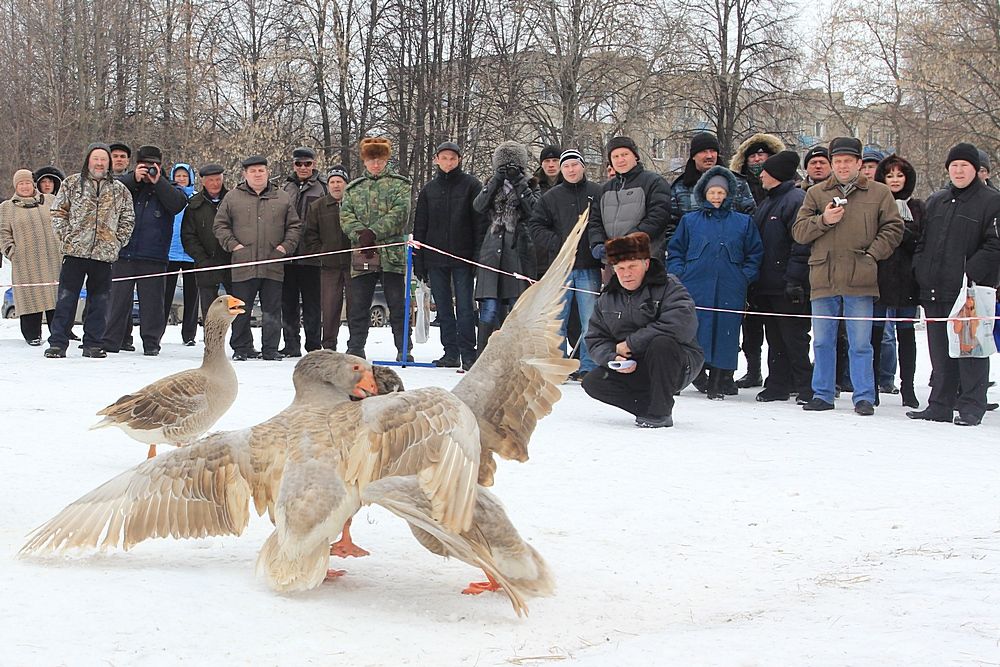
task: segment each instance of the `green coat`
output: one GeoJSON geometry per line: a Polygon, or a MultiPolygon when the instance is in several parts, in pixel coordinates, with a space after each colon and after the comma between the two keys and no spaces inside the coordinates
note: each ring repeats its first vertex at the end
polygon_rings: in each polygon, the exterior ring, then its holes
{"type": "MultiPolygon", "coordinates": [[[[409,179],[396,173],[388,166],[377,178],[368,174],[351,182],[346,189],[340,212],[341,227],[354,247],[363,247],[359,242],[359,235],[365,228],[374,232],[376,244],[404,242],[409,229],[409,215],[411,203],[411,188],[409,179]]],[[[382,270],[391,273],[405,273],[405,245],[379,249],[382,270]]],[[[359,275],[357,271],[352,271],[352,275],[359,275]]]]}

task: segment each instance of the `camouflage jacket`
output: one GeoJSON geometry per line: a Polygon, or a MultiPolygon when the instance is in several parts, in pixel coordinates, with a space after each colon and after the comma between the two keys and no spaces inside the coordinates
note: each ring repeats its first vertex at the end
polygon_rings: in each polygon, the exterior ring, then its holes
{"type": "MultiPolygon", "coordinates": [[[[389,166],[377,178],[368,174],[351,182],[346,189],[340,212],[341,227],[354,248],[359,246],[359,234],[367,228],[375,234],[375,244],[404,242],[409,229],[409,216],[411,201],[410,179],[396,173],[389,166]]],[[[380,249],[381,269],[386,272],[405,273],[405,245],[380,249]]]]}
{"type": "Polygon", "coordinates": [[[116,262],[120,250],[130,239],[133,230],[135,217],[132,196],[124,184],[110,177],[97,181],[78,173],[70,176],[64,181],[51,206],[51,216],[53,228],[64,255],[107,262],[116,262]]]}

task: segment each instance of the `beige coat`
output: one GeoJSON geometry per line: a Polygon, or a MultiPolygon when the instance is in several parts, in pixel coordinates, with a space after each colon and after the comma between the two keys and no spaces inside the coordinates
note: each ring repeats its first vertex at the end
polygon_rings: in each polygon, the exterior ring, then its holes
{"type": "MultiPolygon", "coordinates": [[[[11,199],[0,204],[0,250],[12,263],[12,278],[15,285],[29,283],[58,282],[62,256],[59,243],[53,230],[50,212],[50,206],[54,197],[37,193],[33,196],[24,198],[16,195],[11,199]]],[[[52,310],[56,307],[57,284],[43,286],[27,287],[14,287],[15,310],[18,316],[52,310]]]]}
{"type": "MultiPolygon", "coordinates": [[[[235,189],[228,192],[220,204],[215,219],[213,230],[222,247],[232,253],[232,263],[239,263],[282,258],[293,254],[299,242],[301,231],[301,223],[289,195],[270,184],[259,196],[243,181],[235,189]],[[285,254],[276,248],[279,244],[284,248],[285,254]],[[234,250],[241,243],[243,248],[234,250]]],[[[251,266],[232,268],[232,281],[239,282],[258,278],[283,281],[283,262],[273,262],[251,266]]]]}
{"type": "Polygon", "coordinates": [[[828,204],[841,195],[835,175],[809,188],[792,230],[793,239],[800,244],[813,244],[809,261],[811,295],[813,299],[834,296],[878,296],[877,261],[887,259],[899,244],[903,233],[903,222],[892,194],[886,185],[871,181],[860,174],[856,182],[857,189],[849,194],[843,218],[833,226],[823,223],[822,214],[828,204]]]}

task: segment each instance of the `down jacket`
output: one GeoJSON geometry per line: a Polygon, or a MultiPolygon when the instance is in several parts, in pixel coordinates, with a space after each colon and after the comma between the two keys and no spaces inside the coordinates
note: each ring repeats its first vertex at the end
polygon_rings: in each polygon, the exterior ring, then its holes
{"type": "Polygon", "coordinates": [[[805,191],[797,187],[795,182],[790,180],[782,183],[768,191],[765,199],[760,202],[752,218],[761,236],[763,247],[763,257],[758,281],[752,286],[752,293],[767,296],[779,296],[784,294],[787,285],[801,286],[808,295],[809,289],[809,271],[808,262],[811,250],[810,246],[797,243],[792,237],[792,229],[798,212],[805,197],[805,191]]]}
{"type": "Polygon", "coordinates": [[[661,175],[647,170],[640,163],[624,174],[618,174],[603,185],[598,206],[592,207],[588,227],[588,237],[591,248],[602,244],[609,238],[620,237],[636,231],[644,231],[651,239],[651,257],[659,259],[663,257],[667,239],[672,235],[670,188],[661,175]]]}

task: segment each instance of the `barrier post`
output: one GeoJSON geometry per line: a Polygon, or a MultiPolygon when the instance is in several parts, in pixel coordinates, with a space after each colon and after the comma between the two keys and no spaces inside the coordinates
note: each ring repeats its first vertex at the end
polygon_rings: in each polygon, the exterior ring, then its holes
{"type": "MultiPolygon", "coordinates": [[[[401,361],[377,361],[371,362],[386,366],[398,366],[405,367],[409,366],[432,367],[437,367],[432,363],[408,362],[406,359],[410,351],[409,347],[411,296],[411,287],[413,263],[412,262],[412,247],[408,242],[405,247],[406,249],[406,266],[404,275],[405,285],[404,310],[403,337],[403,344],[402,357],[401,361]]],[[[412,241],[412,235],[408,237],[412,241]]]]}

